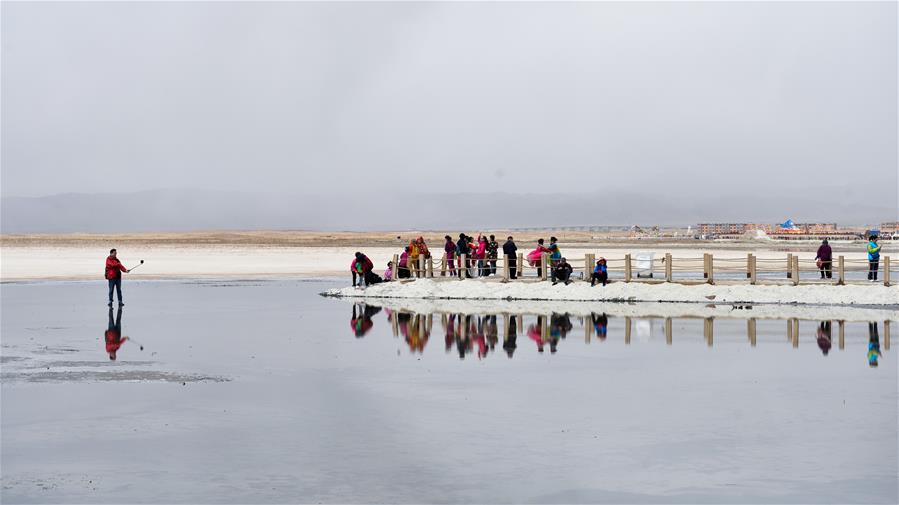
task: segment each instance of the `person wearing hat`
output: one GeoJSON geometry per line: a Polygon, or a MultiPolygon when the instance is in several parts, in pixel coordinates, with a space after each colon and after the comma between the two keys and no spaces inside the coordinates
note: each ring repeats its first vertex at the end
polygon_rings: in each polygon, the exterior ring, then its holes
{"type": "Polygon", "coordinates": [[[597,281],[601,282],[603,287],[606,285],[608,277],[606,260],[602,257],[600,257],[596,264],[592,274],[591,283],[591,287],[594,286],[597,281]]]}
{"type": "Polygon", "coordinates": [[[868,279],[869,281],[873,282],[877,281],[877,275],[879,264],[881,246],[877,242],[878,236],[872,234],[867,245],[867,256],[869,264],[868,279]]]}

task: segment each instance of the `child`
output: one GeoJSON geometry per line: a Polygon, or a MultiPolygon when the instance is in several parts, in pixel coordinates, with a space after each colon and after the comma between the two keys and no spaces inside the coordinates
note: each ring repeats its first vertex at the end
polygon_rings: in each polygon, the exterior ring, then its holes
{"type": "Polygon", "coordinates": [[[591,283],[591,288],[598,281],[602,282],[602,286],[605,286],[608,278],[606,260],[601,257],[596,263],[592,276],[591,283]]]}
{"type": "Polygon", "coordinates": [[[389,282],[393,280],[393,265],[394,265],[392,261],[388,261],[387,268],[384,273],[383,278],[385,282],[389,282]]]}

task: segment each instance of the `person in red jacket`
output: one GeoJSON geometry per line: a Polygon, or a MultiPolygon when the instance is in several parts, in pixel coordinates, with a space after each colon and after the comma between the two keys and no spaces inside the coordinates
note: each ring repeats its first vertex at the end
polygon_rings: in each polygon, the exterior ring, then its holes
{"type": "Polygon", "coordinates": [[[108,306],[112,308],[113,300],[113,291],[115,288],[119,301],[119,306],[123,306],[121,286],[122,272],[128,273],[130,270],[125,268],[117,258],[117,251],[113,248],[106,260],[105,273],[105,277],[108,281],[109,292],[108,293],[108,306]]]}

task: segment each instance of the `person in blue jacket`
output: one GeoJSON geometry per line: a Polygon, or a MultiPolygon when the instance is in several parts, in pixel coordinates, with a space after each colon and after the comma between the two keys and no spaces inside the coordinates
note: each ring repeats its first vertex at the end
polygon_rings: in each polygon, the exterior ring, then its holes
{"type": "Polygon", "coordinates": [[[878,270],[881,246],[877,242],[878,238],[877,235],[871,235],[867,247],[867,256],[869,264],[869,269],[867,279],[872,282],[877,281],[877,274],[878,270]]]}
{"type": "Polygon", "coordinates": [[[606,259],[601,257],[596,263],[596,265],[593,271],[591,282],[591,287],[595,285],[598,280],[602,285],[605,286],[607,282],[608,277],[606,259]]]}

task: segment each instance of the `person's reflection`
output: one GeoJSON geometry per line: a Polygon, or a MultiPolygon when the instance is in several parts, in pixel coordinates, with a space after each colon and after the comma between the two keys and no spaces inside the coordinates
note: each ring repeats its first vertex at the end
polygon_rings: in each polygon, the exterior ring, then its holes
{"type": "Polygon", "coordinates": [[[868,354],[867,352],[868,362],[870,367],[878,367],[878,359],[881,355],[878,328],[878,324],[875,322],[869,322],[869,333],[868,354]]]}
{"type": "Polygon", "coordinates": [[[508,358],[512,358],[516,348],[517,348],[517,318],[512,314],[509,319],[508,331],[504,338],[503,347],[507,354],[508,358]]]}
{"type": "Polygon", "coordinates": [[[460,314],[457,326],[457,331],[455,337],[456,346],[460,359],[464,359],[466,354],[472,347],[470,337],[474,330],[472,326],[471,315],[464,315],[460,314]]]}
{"type": "Polygon", "coordinates": [[[356,338],[362,338],[373,326],[372,316],[380,312],[381,308],[376,306],[370,306],[366,304],[359,304],[357,315],[357,304],[353,304],[351,323],[351,328],[353,331],[356,338]]]}
{"type": "Polygon", "coordinates": [[[606,340],[607,335],[607,331],[608,319],[605,313],[598,315],[592,312],[591,317],[597,337],[602,341],[606,340]]]}
{"type": "Polygon", "coordinates": [[[495,347],[498,342],[498,334],[497,315],[487,315],[485,322],[485,335],[488,346],[491,352],[495,350],[495,347]]]}
{"type": "Polygon", "coordinates": [[[406,341],[409,347],[411,353],[417,352],[421,354],[429,338],[430,331],[426,323],[426,316],[422,314],[413,314],[409,319],[407,324],[401,326],[406,341]]]}
{"type": "Polygon", "coordinates": [[[536,324],[529,325],[527,332],[529,338],[537,343],[537,349],[539,353],[544,353],[544,342],[542,334],[542,329],[545,324],[545,316],[541,315],[537,316],[536,324]]]}
{"type": "Polygon", "coordinates": [[[485,326],[486,318],[478,316],[476,320],[476,324],[473,322],[470,335],[473,333],[472,343],[476,343],[478,347],[478,353],[477,353],[479,360],[487,356],[487,346],[485,332],[485,326]]]}
{"type": "Polygon", "coordinates": [[[817,343],[824,356],[827,356],[832,346],[831,333],[831,322],[829,321],[821,321],[817,329],[817,343]]]}
{"type": "Polygon", "coordinates": [[[455,328],[456,324],[456,314],[450,314],[442,316],[442,321],[444,326],[445,336],[445,350],[447,353],[451,352],[452,347],[456,337],[456,332],[455,328]]]}
{"type": "Polygon", "coordinates": [[[108,328],[105,333],[105,348],[110,360],[116,360],[116,355],[119,348],[130,338],[121,336],[121,328],[122,306],[119,306],[114,320],[113,317],[113,310],[111,306],[108,312],[108,328]]]}

